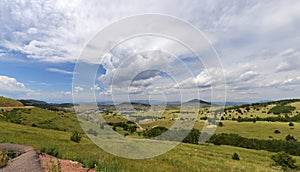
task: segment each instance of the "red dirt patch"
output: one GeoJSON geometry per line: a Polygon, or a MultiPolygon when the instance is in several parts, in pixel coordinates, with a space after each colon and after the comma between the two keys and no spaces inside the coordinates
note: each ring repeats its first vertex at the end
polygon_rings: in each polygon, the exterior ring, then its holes
{"type": "Polygon", "coordinates": [[[50,169],[54,168],[58,168],[58,162],[60,163],[61,169],[62,172],[95,172],[95,170],[86,168],[83,168],[83,166],[81,163],[73,161],[67,160],[58,159],[58,158],[49,155],[42,153],[44,154],[40,154],[39,157],[40,160],[43,168],[44,168],[44,172],[48,172],[50,169]]]}

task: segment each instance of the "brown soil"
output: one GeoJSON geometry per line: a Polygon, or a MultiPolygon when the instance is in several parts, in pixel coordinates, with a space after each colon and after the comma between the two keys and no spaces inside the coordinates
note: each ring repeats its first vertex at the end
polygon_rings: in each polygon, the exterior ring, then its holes
{"type": "Polygon", "coordinates": [[[95,172],[95,170],[86,168],[83,168],[83,165],[77,162],[72,161],[68,160],[65,160],[59,159],[55,157],[45,154],[40,154],[39,157],[40,160],[43,168],[44,168],[44,172],[47,172],[53,168],[59,169],[58,161],[59,162],[61,167],[60,168],[62,172],[95,172]]]}

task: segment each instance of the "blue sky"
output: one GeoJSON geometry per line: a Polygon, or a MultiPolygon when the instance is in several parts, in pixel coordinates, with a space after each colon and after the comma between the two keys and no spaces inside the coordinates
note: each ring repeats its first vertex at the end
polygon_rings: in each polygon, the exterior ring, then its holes
{"type": "Polygon", "coordinates": [[[177,100],[180,96],[177,87],[181,86],[186,95],[186,99],[194,98],[193,82],[198,84],[197,90],[203,99],[210,99],[210,87],[219,85],[223,71],[226,77],[227,99],[231,101],[255,101],[269,99],[300,98],[300,36],[299,32],[300,24],[300,2],[296,0],[286,1],[273,0],[267,1],[217,1],[211,0],[207,1],[191,0],[174,2],[173,0],[157,1],[140,1],[136,0],[126,1],[104,1],[92,0],[87,2],[82,0],[67,2],[56,0],[24,1],[12,1],[2,0],[0,6],[0,95],[18,99],[23,98],[31,98],[53,102],[72,102],[72,94],[82,93],[93,90],[98,100],[111,100],[113,88],[121,100],[127,95],[123,92],[129,91],[137,99],[146,99],[150,96],[154,99],[159,99],[177,100]],[[88,42],[100,31],[111,24],[129,16],[139,15],[145,13],[157,13],[176,17],[191,24],[203,32],[219,55],[223,68],[219,69],[201,64],[191,54],[187,54],[175,43],[162,37],[143,37],[130,40],[117,47],[101,62],[97,63],[86,60],[81,61],[91,67],[100,66],[94,82],[83,86],[72,85],[75,63],[88,42]],[[149,69],[162,69],[164,66],[166,75],[150,70],[146,72],[138,72],[139,77],[131,76],[136,71],[141,71],[149,69]],[[125,80],[130,80],[130,88],[125,84],[125,80]],[[144,53],[148,50],[158,52],[144,53]],[[192,71],[193,77],[187,72],[192,71]]]}

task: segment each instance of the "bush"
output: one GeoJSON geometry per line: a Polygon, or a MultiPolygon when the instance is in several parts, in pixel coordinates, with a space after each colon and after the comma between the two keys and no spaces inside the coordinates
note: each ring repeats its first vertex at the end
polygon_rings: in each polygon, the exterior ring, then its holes
{"type": "Polygon", "coordinates": [[[285,141],[297,141],[296,137],[295,139],[294,137],[295,136],[293,136],[289,134],[290,135],[287,135],[285,139],[287,140],[285,141]]]}
{"type": "Polygon", "coordinates": [[[276,134],[280,134],[281,132],[280,131],[276,129],[274,132],[276,134]]]}
{"type": "Polygon", "coordinates": [[[221,122],[219,122],[218,126],[222,127],[223,126],[225,125],[221,122]]]}
{"type": "Polygon", "coordinates": [[[289,125],[290,126],[294,126],[294,123],[290,122],[289,125]]]}
{"type": "Polygon", "coordinates": [[[288,168],[293,169],[297,168],[296,164],[295,166],[296,160],[292,158],[293,157],[288,154],[284,152],[278,152],[278,153],[271,156],[271,158],[274,162],[274,165],[280,166],[285,170],[290,169],[288,168]]]}
{"type": "Polygon", "coordinates": [[[151,129],[145,132],[144,131],[144,136],[149,138],[154,137],[160,136],[161,134],[167,131],[168,131],[168,129],[164,127],[160,126],[158,126],[156,127],[151,129]]]}
{"type": "Polygon", "coordinates": [[[198,144],[200,135],[202,133],[198,132],[200,131],[196,129],[192,129],[189,133],[184,139],[183,142],[185,143],[198,144]]]}
{"type": "Polygon", "coordinates": [[[4,167],[4,165],[5,167],[9,159],[7,155],[5,154],[0,150],[0,168],[4,167]]]}
{"type": "Polygon", "coordinates": [[[128,130],[130,133],[134,133],[136,131],[137,127],[138,126],[129,126],[128,130]]]}
{"type": "Polygon", "coordinates": [[[81,137],[79,133],[75,131],[74,133],[73,131],[71,138],[70,136],[70,140],[74,142],[79,143],[81,139],[81,137]]]}
{"type": "Polygon", "coordinates": [[[240,160],[239,156],[236,152],[232,155],[232,159],[235,160],[240,160]]]}

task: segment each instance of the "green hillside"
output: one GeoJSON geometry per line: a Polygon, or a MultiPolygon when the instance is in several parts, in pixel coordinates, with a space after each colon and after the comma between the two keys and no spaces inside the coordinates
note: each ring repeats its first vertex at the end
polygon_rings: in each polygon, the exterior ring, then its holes
{"type": "MultiPolygon", "coordinates": [[[[54,155],[63,159],[75,160],[83,163],[87,167],[95,167],[96,163],[98,171],[196,171],[263,171],[281,171],[279,167],[274,167],[270,156],[276,153],[262,150],[253,150],[230,146],[207,144],[201,145],[181,143],[174,149],[163,155],[149,159],[137,160],[133,160],[122,158],[106,153],[95,145],[84,133],[81,128],[76,115],[72,112],[62,108],[52,110],[35,107],[28,109],[16,108],[9,111],[2,111],[0,118],[0,142],[7,143],[17,143],[32,146],[41,151],[54,155]],[[72,142],[70,139],[73,131],[79,132],[83,137],[79,143],[72,142]],[[232,156],[235,152],[238,153],[240,160],[233,160],[232,156]]],[[[216,134],[227,133],[232,133],[237,134],[245,138],[253,138],[261,140],[285,140],[286,136],[290,134],[300,141],[300,124],[297,117],[300,110],[300,101],[284,101],[283,103],[274,102],[266,104],[245,105],[232,107],[227,107],[224,117],[222,126],[217,128],[216,134]],[[288,114],[284,111],[277,114],[266,112],[276,106],[294,107],[288,114]],[[254,122],[240,120],[249,118],[259,120],[254,122]],[[274,122],[264,121],[270,117],[276,119],[274,122]],[[281,133],[274,133],[275,129],[281,133]]],[[[127,137],[143,138],[143,131],[136,131],[130,132],[127,128],[136,124],[128,121],[114,109],[110,109],[103,114],[104,118],[111,127],[115,127],[116,131],[123,135],[127,134],[127,137]]],[[[163,116],[148,124],[142,124],[142,127],[149,130],[155,126],[159,126],[169,128],[175,122],[174,118],[178,115],[179,111],[171,108],[164,111],[163,116]]],[[[194,128],[201,131],[205,123],[203,119],[210,111],[215,109],[203,108],[200,112],[195,124],[194,128]]],[[[294,156],[297,162],[296,164],[300,166],[300,156],[294,156]]],[[[98,130],[101,125],[98,125],[94,130],[98,130]]],[[[147,112],[143,112],[146,116],[151,114],[147,112]]],[[[183,118],[183,122],[188,119],[183,118]]],[[[299,144],[298,140],[295,144],[299,144]]]]}
{"type": "Polygon", "coordinates": [[[21,109],[16,108],[10,111],[6,111],[2,112],[2,116],[0,116],[0,120],[1,120],[18,124],[21,124],[29,126],[42,128],[47,129],[51,129],[63,131],[77,131],[83,133],[80,126],[78,121],[76,115],[72,113],[63,111],[52,111],[35,107],[34,108],[26,109],[21,109]]]}
{"type": "Polygon", "coordinates": [[[8,98],[1,96],[0,97],[0,107],[16,107],[23,106],[23,104],[21,102],[8,98]]]}
{"type": "MultiPolygon", "coordinates": [[[[278,171],[278,168],[272,167],[272,161],[270,157],[273,153],[262,151],[244,149],[229,146],[201,145],[181,144],[174,149],[163,155],[149,159],[137,160],[133,160],[116,157],[101,150],[87,138],[83,137],[80,143],[75,143],[70,141],[71,132],[58,131],[47,129],[43,129],[0,121],[0,142],[6,142],[23,144],[32,146],[39,150],[44,150],[48,148],[53,148],[59,152],[59,157],[66,159],[81,161],[85,162],[87,164],[95,160],[99,160],[99,166],[104,169],[105,167],[109,171],[183,171],[212,171],[210,172],[219,171],[258,171],[265,172],[278,171]],[[240,161],[232,160],[231,156],[234,152],[239,153],[240,161]]],[[[300,157],[295,157],[298,163],[300,161],[300,157]]]]}

